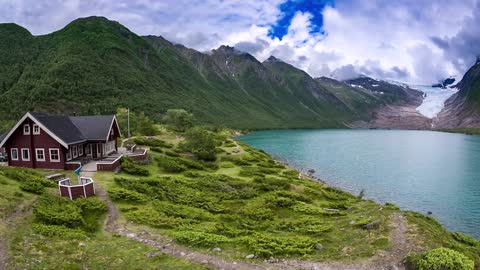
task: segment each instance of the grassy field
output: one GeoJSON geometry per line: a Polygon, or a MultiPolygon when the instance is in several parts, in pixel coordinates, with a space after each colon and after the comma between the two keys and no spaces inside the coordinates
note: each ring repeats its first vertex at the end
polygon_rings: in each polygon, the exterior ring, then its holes
{"type": "MultiPolygon", "coordinates": [[[[196,158],[187,148],[183,135],[162,130],[162,134],[154,138],[136,138],[136,142],[150,148],[151,161],[147,166],[125,161],[120,174],[104,172],[95,174],[96,184],[103,187],[120,212],[118,223],[172,239],[179,245],[191,250],[211,254],[235,261],[243,261],[247,255],[253,254],[259,263],[272,257],[316,261],[331,261],[354,262],[392,249],[390,236],[393,230],[392,215],[404,215],[409,224],[408,236],[423,250],[445,247],[461,252],[476,263],[477,269],[480,262],[480,242],[463,234],[447,232],[435,219],[412,212],[403,212],[391,204],[381,205],[330,187],[306,177],[274,160],[268,154],[228,138],[228,133],[211,133],[217,144],[215,161],[203,161],[196,158]],[[221,252],[214,252],[214,248],[220,248],[221,252]],[[363,226],[373,224],[368,229],[363,226]]],[[[57,189],[42,179],[45,171],[11,168],[0,168],[0,213],[3,217],[0,223],[0,235],[8,241],[9,269],[206,269],[204,266],[163,254],[151,257],[146,255],[157,250],[128,238],[106,232],[103,227],[107,208],[104,201],[94,198],[71,201],[57,197],[57,189]],[[27,182],[37,189],[24,189],[27,182]]]]}
{"type": "MultiPolygon", "coordinates": [[[[137,224],[147,225],[151,230],[170,237],[187,246],[208,252],[217,247],[222,249],[222,256],[240,260],[248,254],[253,254],[260,259],[272,257],[308,259],[318,261],[330,261],[337,260],[350,261],[371,256],[390,247],[389,234],[391,230],[390,215],[401,212],[393,204],[381,205],[324,185],[311,179],[299,179],[299,173],[273,160],[269,155],[239,142],[227,139],[217,148],[217,162],[201,162],[193,160],[191,154],[182,150],[182,138],[164,131],[157,139],[162,142],[160,147],[153,147],[151,152],[152,162],[145,167],[149,172],[149,176],[137,176],[124,173],[116,174],[107,173],[97,174],[97,180],[105,187],[125,218],[137,224]],[[361,226],[374,221],[379,221],[374,229],[368,230],[361,226]]],[[[479,264],[480,248],[478,241],[460,239],[465,235],[449,233],[433,219],[413,212],[402,212],[416,230],[408,232],[426,249],[444,246],[463,252],[479,264]]]]}
{"type": "MultiPolygon", "coordinates": [[[[202,266],[159,253],[151,257],[145,255],[157,250],[136,241],[106,233],[100,228],[93,231],[87,231],[83,229],[66,227],[61,229],[38,219],[32,210],[41,198],[58,192],[56,188],[47,188],[45,194],[39,195],[26,192],[21,189],[22,180],[13,179],[6,175],[9,169],[0,167],[0,239],[5,239],[9,247],[7,251],[9,259],[8,264],[5,269],[186,269],[208,269],[202,266]],[[54,234],[48,228],[56,229],[54,234]]],[[[103,222],[104,213],[95,220],[86,218],[87,223],[103,222]]],[[[41,174],[50,173],[50,171],[36,171],[41,174]]],[[[71,172],[60,172],[69,174],[71,172]]]]}

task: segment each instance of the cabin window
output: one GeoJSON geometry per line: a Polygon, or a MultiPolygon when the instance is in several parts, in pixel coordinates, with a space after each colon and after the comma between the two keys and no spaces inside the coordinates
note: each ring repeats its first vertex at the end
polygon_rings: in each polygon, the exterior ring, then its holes
{"type": "Polygon", "coordinates": [[[67,160],[71,160],[72,158],[72,149],[70,148],[67,153],[66,156],[67,160]]]}
{"type": "Polygon", "coordinates": [[[40,128],[37,124],[33,124],[33,134],[35,135],[39,135],[40,133],[40,128]]]}
{"type": "Polygon", "coordinates": [[[25,135],[29,135],[30,133],[30,128],[29,124],[25,124],[23,127],[23,134],[25,135]]]}
{"type": "Polygon", "coordinates": [[[77,156],[77,146],[74,146],[72,149],[73,158],[77,158],[78,154],[77,156]]]}
{"type": "Polygon", "coordinates": [[[60,162],[60,160],[59,149],[54,149],[50,148],[49,150],[50,154],[50,161],[53,162],[60,162]]]}
{"type": "Polygon", "coordinates": [[[78,154],[79,156],[83,156],[83,144],[82,146],[78,146],[78,154]]]}
{"type": "Polygon", "coordinates": [[[17,161],[18,159],[18,149],[16,148],[12,148],[11,151],[11,160],[13,160],[17,161]]]}
{"type": "Polygon", "coordinates": [[[25,161],[30,161],[30,156],[29,149],[27,148],[22,148],[21,150],[22,156],[22,160],[25,161]]]}
{"type": "Polygon", "coordinates": [[[39,161],[45,161],[45,151],[46,150],[37,148],[36,151],[36,160],[39,161]]]}

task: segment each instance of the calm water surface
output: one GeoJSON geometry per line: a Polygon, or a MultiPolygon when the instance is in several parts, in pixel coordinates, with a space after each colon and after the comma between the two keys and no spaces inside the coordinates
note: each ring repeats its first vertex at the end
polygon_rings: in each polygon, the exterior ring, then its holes
{"type": "Polygon", "coordinates": [[[392,202],[404,209],[414,210],[425,214],[429,211],[433,212],[433,216],[451,230],[464,232],[480,239],[480,136],[476,136],[424,131],[373,130],[283,130],[254,132],[239,139],[257,148],[261,149],[299,169],[315,169],[315,176],[334,186],[356,194],[364,188],[366,197],[382,203],[392,202]]]}

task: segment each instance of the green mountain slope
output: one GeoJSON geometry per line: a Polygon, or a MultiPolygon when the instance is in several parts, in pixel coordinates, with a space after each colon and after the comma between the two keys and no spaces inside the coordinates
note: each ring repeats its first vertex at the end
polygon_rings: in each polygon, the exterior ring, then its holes
{"type": "Polygon", "coordinates": [[[447,128],[447,129],[460,128],[480,128],[480,61],[476,61],[478,62],[468,70],[460,82],[455,86],[460,90],[445,102],[445,107],[434,121],[434,127],[442,129],[447,128]]]}
{"type": "Polygon", "coordinates": [[[261,129],[272,128],[303,128],[342,127],[351,122],[359,120],[368,120],[373,110],[385,103],[397,101],[363,89],[359,89],[344,83],[314,79],[303,71],[272,57],[261,63],[251,55],[224,45],[208,53],[202,53],[170,42],[161,37],[152,36],[140,37],[120,24],[101,17],[91,17],[75,20],[59,31],[41,36],[32,36],[26,29],[14,24],[0,24],[0,120],[14,120],[27,111],[41,111],[71,114],[89,114],[112,113],[119,107],[128,107],[135,111],[142,111],[158,120],[168,108],[182,108],[193,112],[201,123],[241,128],[261,129]]]}
{"type": "Polygon", "coordinates": [[[139,37],[120,24],[101,17],[90,17],[76,20],[57,32],[41,36],[32,36],[26,29],[14,24],[0,24],[0,120],[16,119],[27,111],[43,111],[55,113],[84,114],[112,113],[119,107],[128,107],[136,111],[143,111],[158,120],[168,108],[182,108],[193,112],[202,123],[228,126],[235,128],[303,128],[344,127],[346,123],[367,117],[369,104],[375,104],[380,100],[373,95],[350,89],[332,89],[313,79],[306,73],[273,57],[261,63],[251,55],[223,45],[207,55],[155,36],[139,37]],[[368,103],[363,105],[362,98],[368,103]]]}

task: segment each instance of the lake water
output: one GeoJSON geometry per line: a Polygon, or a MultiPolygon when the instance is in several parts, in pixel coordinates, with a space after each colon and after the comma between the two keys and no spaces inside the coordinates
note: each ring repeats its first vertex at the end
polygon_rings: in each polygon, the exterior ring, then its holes
{"type": "Polygon", "coordinates": [[[425,214],[430,211],[434,217],[451,230],[467,233],[480,239],[480,136],[474,136],[426,131],[372,130],[282,130],[254,132],[238,139],[265,151],[277,158],[287,161],[290,165],[300,170],[315,169],[315,176],[332,185],[357,195],[363,188],[366,197],[381,203],[392,202],[403,209],[414,210],[425,214]]]}

